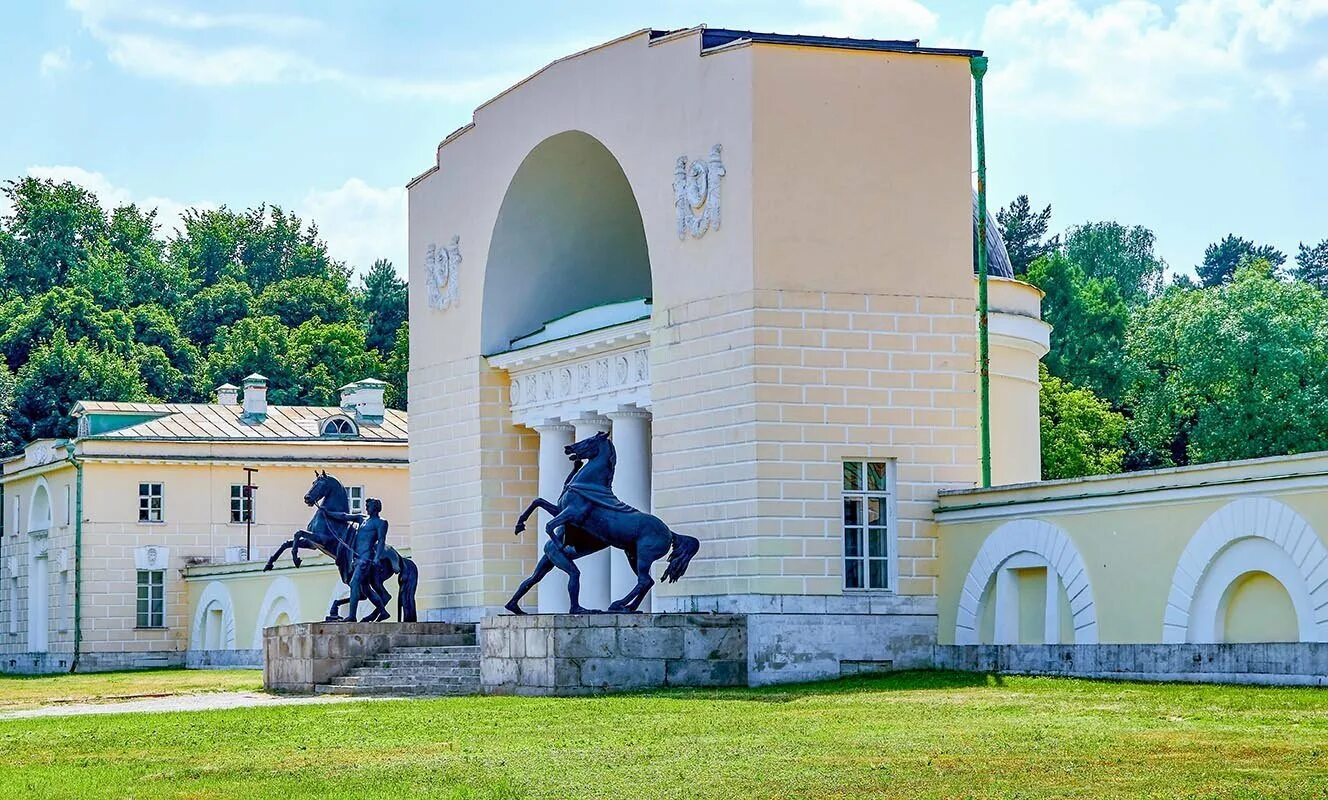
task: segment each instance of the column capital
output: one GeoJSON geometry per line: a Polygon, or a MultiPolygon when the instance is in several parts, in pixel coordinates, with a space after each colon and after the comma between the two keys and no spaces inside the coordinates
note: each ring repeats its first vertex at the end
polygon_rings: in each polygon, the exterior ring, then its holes
{"type": "Polygon", "coordinates": [[[610,421],[609,417],[593,412],[586,412],[566,421],[574,426],[578,424],[590,426],[608,426],[610,421]]]}
{"type": "Polygon", "coordinates": [[[652,415],[650,410],[639,408],[621,408],[617,410],[606,412],[605,416],[611,420],[635,418],[640,418],[649,419],[652,415]]]}
{"type": "Polygon", "coordinates": [[[530,427],[537,432],[542,434],[556,432],[565,432],[569,433],[574,432],[575,428],[570,422],[566,422],[554,419],[555,420],[545,420],[543,423],[533,424],[530,427]]]}

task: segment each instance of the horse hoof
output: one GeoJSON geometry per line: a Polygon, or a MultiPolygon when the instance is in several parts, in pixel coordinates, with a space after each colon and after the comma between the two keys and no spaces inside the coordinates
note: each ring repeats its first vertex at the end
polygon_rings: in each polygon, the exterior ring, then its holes
{"type": "Polygon", "coordinates": [[[263,571],[265,572],[273,570],[274,567],[272,563],[268,563],[264,565],[263,571]]]}
{"type": "Polygon", "coordinates": [[[298,568],[302,565],[302,560],[297,558],[293,558],[292,560],[295,567],[298,568]]]}
{"type": "Polygon", "coordinates": [[[525,523],[517,523],[514,528],[514,534],[519,535],[525,531],[526,527],[525,523]]]}
{"type": "Polygon", "coordinates": [[[528,615],[519,606],[519,605],[513,602],[510,602],[503,607],[515,616],[528,615]]]}

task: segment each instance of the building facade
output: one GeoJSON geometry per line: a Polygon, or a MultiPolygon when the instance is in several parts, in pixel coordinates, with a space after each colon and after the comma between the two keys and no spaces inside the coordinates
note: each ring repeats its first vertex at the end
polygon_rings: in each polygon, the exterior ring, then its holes
{"type": "Polygon", "coordinates": [[[265,378],[251,375],[242,391],[224,386],[212,405],[80,402],[74,410],[80,430],[74,440],[37,440],[3,464],[4,536],[0,540],[3,585],[0,594],[0,670],[18,672],[80,671],[185,664],[258,664],[262,628],[285,620],[320,619],[341,588],[334,566],[313,553],[302,569],[293,569],[287,556],[275,572],[261,573],[264,559],[307,522],[312,513],[302,500],[317,468],[335,475],[349,488],[353,506],[371,495],[383,499],[393,544],[409,551],[410,513],[407,492],[406,415],[382,406],[382,382],[366,381],[345,387],[340,408],[268,406],[265,378]]]}

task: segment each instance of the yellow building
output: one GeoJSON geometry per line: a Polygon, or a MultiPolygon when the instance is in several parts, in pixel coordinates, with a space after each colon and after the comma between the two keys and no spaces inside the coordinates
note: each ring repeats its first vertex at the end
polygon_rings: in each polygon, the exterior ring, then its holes
{"type": "Polygon", "coordinates": [[[322,619],[342,586],[330,561],[315,554],[297,571],[286,557],[273,573],[260,572],[267,555],[307,523],[312,513],[302,500],[316,469],[325,469],[349,488],[354,511],[371,495],[382,499],[393,545],[408,551],[410,524],[407,473],[407,419],[404,412],[383,408],[383,383],[369,379],[344,387],[340,407],[268,406],[266,378],[249,376],[243,391],[224,385],[212,404],[78,403],[73,412],[79,421],[76,439],[35,441],[3,464],[4,536],[0,541],[0,670],[24,672],[58,671],[183,664],[260,663],[261,628],[278,622],[322,619]]]}

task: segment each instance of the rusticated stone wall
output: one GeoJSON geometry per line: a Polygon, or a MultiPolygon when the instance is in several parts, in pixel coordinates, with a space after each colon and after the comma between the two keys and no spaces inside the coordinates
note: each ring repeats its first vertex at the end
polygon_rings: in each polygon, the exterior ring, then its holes
{"type": "Polygon", "coordinates": [[[747,684],[747,616],[727,614],[548,615],[486,617],[480,629],[482,688],[487,694],[568,695],[675,686],[743,686],[747,684]]]}

